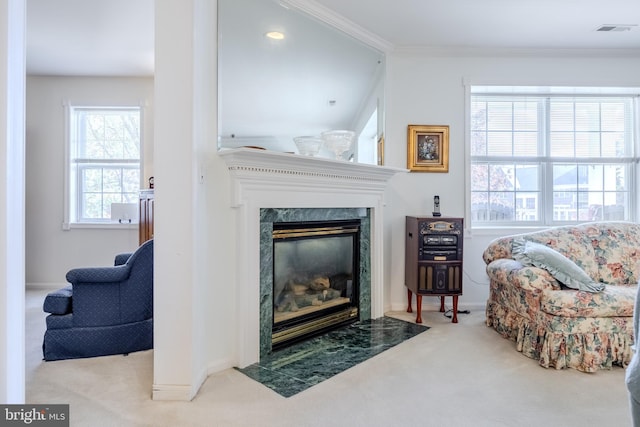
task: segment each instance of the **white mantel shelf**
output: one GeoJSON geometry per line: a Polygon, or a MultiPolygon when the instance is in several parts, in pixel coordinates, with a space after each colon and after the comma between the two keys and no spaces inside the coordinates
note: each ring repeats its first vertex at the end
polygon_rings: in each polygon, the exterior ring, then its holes
{"type": "Polygon", "coordinates": [[[258,180],[266,185],[276,185],[285,181],[289,186],[332,187],[337,186],[359,190],[384,190],[388,182],[395,174],[409,172],[405,169],[350,162],[339,160],[248,148],[220,150],[219,154],[225,161],[234,180],[247,181],[258,180]]]}
{"type": "Polygon", "coordinates": [[[371,318],[383,317],[384,284],[383,279],[383,227],[384,193],[390,179],[398,173],[409,172],[405,169],[395,168],[248,148],[223,149],[217,153],[226,161],[230,176],[232,205],[236,210],[236,231],[239,260],[236,265],[237,312],[238,316],[237,367],[245,367],[259,360],[260,319],[259,315],[260,281],[260,208],[367,208],[371,210],[371,318]]]}

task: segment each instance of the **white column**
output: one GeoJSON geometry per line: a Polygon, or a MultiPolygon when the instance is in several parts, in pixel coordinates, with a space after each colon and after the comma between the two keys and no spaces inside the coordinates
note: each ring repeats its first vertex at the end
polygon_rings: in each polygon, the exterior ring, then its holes
{"type": "Polygon", "coordinates": [[[215,89],[216,21],[217,2],[209,0],[164,0],[155,2],[155,85],[154,166],[155,188],[154,237],[154,373],[153,400],[191,400],[207,377],[210,354],[208,312],[212,310],[210,300],[203,296],[212,281],[210,270],[211,258],[208,254],[210,243],[208,228],[207,171],[206,151],[211,145],[208,141],[209,135],[215,135],[215,120],[210,124],[215,113],[215,89]]]}
{"type": "Polygon", "coordinates": [[[0,334],[0,402],[11,404],[24,403],[25,395],[25,305],[24,301],[25,275],[25,103],[25,0],[0,0],[0,159],[2,175],[0,179],[0,268],[0,281],[0,334]]]}

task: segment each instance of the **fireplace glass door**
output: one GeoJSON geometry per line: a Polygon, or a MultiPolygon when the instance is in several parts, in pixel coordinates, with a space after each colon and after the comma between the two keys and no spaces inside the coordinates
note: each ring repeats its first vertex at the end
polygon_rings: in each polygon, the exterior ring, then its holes
{"type": "Polygon", "coordinates": [[[296,341],[356,320],[358,319],[359,258],[360,220],[355,220],[338,221],[279,223],[274,223],[273,238],[273,319],[272,349],[296,341]]]}

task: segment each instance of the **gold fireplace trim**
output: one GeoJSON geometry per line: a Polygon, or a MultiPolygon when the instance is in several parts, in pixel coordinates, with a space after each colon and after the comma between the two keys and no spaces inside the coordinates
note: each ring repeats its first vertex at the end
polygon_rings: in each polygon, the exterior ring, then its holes
{"type": "Polygon", "coordinates": [[[294,237],[302,237],[322,235],[349,234],[358,232],[359,227],[355,226],[338,226],[334,227],[322,227],[302,228],[279,230],[273,230],[273,239],[282,239],[294,237]]]}
{"type": "Polygon", "coordinates": [[[332,326],[357,317],[358,315],[358,309],[354,307],[351,307],[347,309],[297,326],[292,327],[282,331],[278,332],[272,334],[272,346],[298,337],[323,328],[332,326]]]}

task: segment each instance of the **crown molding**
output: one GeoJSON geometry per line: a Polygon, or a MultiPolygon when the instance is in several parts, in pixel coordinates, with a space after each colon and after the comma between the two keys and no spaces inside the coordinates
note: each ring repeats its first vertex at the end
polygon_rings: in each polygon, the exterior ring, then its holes
{"type": "Polygon", "coordinates": [[[415,45],[413,46],[396,46],[392,53],[397,55],[410,56],[455,57],[540,57],[563,58],[640,58],[640,49],[622,49],[566,48],[490,48],[468,47],[446,47],[424,46],[415,45]]]}
{"type": "Polygon", "coordinates": [[[343,32],[368,45],[385,53],[393,51],[395,47],[392,43],[386,40],[326,7],[313,0],[278,0],[279,4],[286,8],[295,9],[319,20],[343,32]]]}

